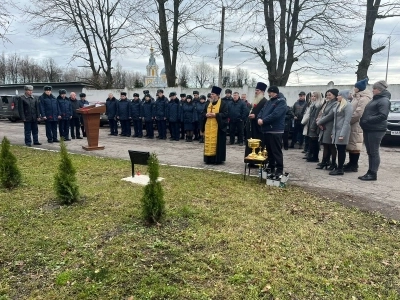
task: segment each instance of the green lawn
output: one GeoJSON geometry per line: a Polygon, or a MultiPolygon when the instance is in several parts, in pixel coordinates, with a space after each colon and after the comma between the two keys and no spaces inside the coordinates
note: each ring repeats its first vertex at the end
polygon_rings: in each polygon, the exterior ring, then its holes
{"type": "MultiPolygon", "coordinates": [[[[69,207],[57,205],[52,187],[54,174],[58,167],[59,154],[14,146],[10,148],[17,157],[24,181],[23,186],[13,191],[0,190],[0,299],[380,299],[400,299],[400,226],[379,216],[361,212],[317,197],[296,187],[282,189],[260,185],[255,177],[244,183],[242,176],[207,171],[161,166],[160,176],[166,178],[163,182],[167,213],[166,219],[158,226],[148,227],[140,220],[140,199],[144,188],[119,180],[130,175],[130,161],[71,155],[76,168],[82,198],[80,202],[69,207]]],[[[140,166],[140,171],[146,174],[146,167],[140,166]]]]}

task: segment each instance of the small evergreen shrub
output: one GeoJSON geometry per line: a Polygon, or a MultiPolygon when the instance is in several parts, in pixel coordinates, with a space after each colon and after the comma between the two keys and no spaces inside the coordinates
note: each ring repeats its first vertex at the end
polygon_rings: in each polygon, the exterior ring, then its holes
{"type": "Polygon", "coordinates": [[[61,148],[60,155],[61,159],[58,168],[58,170],[54,177],[54,187],[57,198],[62,204],[71,204],[77,201],[79,196],[79,191],[75,174],[76,174],[76,171],[69,156],[63,139],[62,138],[60,144],[61,148]]]}
{"type": "Polygon", "coordinates": [[[0,155],[0,176],[1,186],[7,189],[11,189],[15,188],[20,185],[22,181],[22,177],[17,165],[17,160],[13,153],[10,150],[10,142],[5,136],[2,141],[0,155]]]}
{"type": "Polygon", "coordinates": [[[149,158],[148,163],[148,170],[150,181],[144,188],[144,193],[142,199],[142,216],[144,220],[151,224],[157,223],[161,220],[165,213],[165,203],[163,197],[163,192],[161,184],[157,179],[159,175],[159,162],[156,154],[152,153],[149,158]]]}

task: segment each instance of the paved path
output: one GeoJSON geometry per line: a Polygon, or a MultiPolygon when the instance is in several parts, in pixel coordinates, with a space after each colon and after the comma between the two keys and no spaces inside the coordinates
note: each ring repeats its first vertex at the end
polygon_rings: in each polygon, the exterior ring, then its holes
{"type": "MultiPolygon", "coordinates": [[[[291,173],[291,178],[289,182],[303,187],[329,199],[349,205],[372,211],[378,211],[390,218],[400,219],[400,146],[392,146],[388,147],[381,147],[381,167],[378,174],[378,182],[362,182],[356,178],[367,171],[368,161],[365,150],[361,155],[359,173],[347,173],[343,176],[329,176],[328,171],[315,169],[316,163],[307,163],[302,159],[303,155],[299,149],[291,149],[284,152],[285,171],[291,173]]],[[[128,138],[124,137],[108,136],[108,127],[100,128],[100,145],[105,146],[105,150],[88,152],[82,149],[82,145],[86,145],[86,140],[73,140],[67,143],[70,152],[99,156],[129,159],[128,150],[156,152],[161,163],[166,164],[208,169],[242,174],[244,169],[243,158],[244,148],[237,145],[227,146],[227,161],[222,165],[204,165],[203,160],[203,145],[197,142],[187,143],[182,141],[178,142],[128,138]]],[[[0,120],[0,138],[6,135],[12,144],[24,145],[23,123],[12,123],[6,120],[0,120]]],[[[38,148],[58,150],[60,145],[47,143],[44,125],[39,125],[39,138],[43,145],[38,148]]]]}

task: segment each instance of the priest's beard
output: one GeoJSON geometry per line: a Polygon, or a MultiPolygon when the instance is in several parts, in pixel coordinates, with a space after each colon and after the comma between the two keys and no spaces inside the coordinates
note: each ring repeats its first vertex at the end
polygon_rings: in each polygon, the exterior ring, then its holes
{"type": "Polygon", "coordinates": [[[257,105],[264,97],[264,94],[259,94],[257,95],[256,95],[253,101],[253,105],[257,105]]]}

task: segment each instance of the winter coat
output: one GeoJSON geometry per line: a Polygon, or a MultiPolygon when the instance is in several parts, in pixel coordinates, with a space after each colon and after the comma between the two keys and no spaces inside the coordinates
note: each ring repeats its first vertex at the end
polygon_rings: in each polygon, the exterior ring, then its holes
{"type": "Polygon", "coordinates": [[[20,118],[25,122],[29,122],[36,121],[40,116],[40,107],[38,99],[34,96],[27,97],[25,94],[18,97],[18,110],[20,118]]]}
{"type": "Polygon", "coordinates": [[[333,126],[334,118],[334,108],[337,104],[337,99],[332,99],[334,100],[327,101],[321,112],[321,117],[317,122],[317,126],[321,125],[325,128],[322,130],[320,130],[319,137],[320,142],[324,144],[332,144],[332,138],[331,138],[333,126]]]}
{"type": "Polygon", "coordinates": [[[72,113],[72,118],[79,118],[79,114],[76,110],[80,108],[79,105],[79,103],[77,99],[74,100],[70,99],[71,103],[72,113]]]}
{"type": "Polygon", "coordinates": [[[61,118],[64,120],[69,120],[72,116],[72,106],[70,101],[69,98],[65,97],[64,99],[60,96],[58,96],[57,99],[59,105],[61,118]]]}
{"type": "Polygon", "coordinates": [[[278,95],[276,98],[272,98],[266,102],[264,106],[261,110],[256,119],[262,119],[263,123],[260,130],[264,133],[283,133],[285,126],[285,119],[287,108],[286,100],[278,95]]]}
{"type": "Polygon", "coordinates": [[[167,117],[166,116],[168,101],[168,99],[164,96],[160,97],[162,98],[158,97],[154,103],[154,117],[158,120],[162,120],[167,117]]]}
{"type": "Polygon", "coordinates": [[[367,132],[374,131],[387,131],[387,120],[390,109],[390,102],[391,94],[386,89],[380,93],[373,96],[372,100],[365,106],[364,112],[362,116],[360,121],[360,125],[363,130],[367,132]]]}
{"type": "Polygon", "coordinates": [[[203,113],[205,106],[206,108],[207,103],[206,101],[202,103],[200,102],[199,102],[195,105],[195,109],[197,114],[197,117],[198,121],[204,121],[203,117],[203,113]]]}
{"type": "MultiPolygon", "coordinates": [[[[347,145],[349,140],[351,130],[350,123],[352,116],[352,105],[348,102],[346,106],[339,112],[340,103],[338,103],[333,110],[334,114],[334,120],[332,132],[332,143],[338,145],[347,145]],[[339,137],[343,137],[343,139],[339,141],[339,137]]],[[[347,101],[345,98],[341,101],[347,101]]]]}
{"type": "Polygon", "coordinates": [[[111,98],[112,99],[107,98],[106,103],[106,112],[105,114],[107,115],[108,119],[115,119],[117,114],[117,105],[118,101],[115,97],[111,98]]]}
{"type": "Polygon", "coordinates": [[[192,123],[198,121],[197,113],[195,109],[195,105],[191,102],[187,102],[182,105],[181,116],[181,122],[186,123],[192,123]]]}
{"type": "Polygon", "coordinates": [[[324,103],[322,102],[314,102],[310,105],[309,114],[308,126],[307,136],[312,137],[310,138],[315,138],[319,136],[319,132],[320,132],[319,128],[316,122],[316,120],[324,103]]]}
{"type": "Polygon", "coordinates": [[[293,126],[292,127],[292,123],[294,116],[292,109],[290,106],[287,106],[287,109],[285,117],[285,126],[284,131],[289,132],[293,126]]]}
{"type": "Polygon", "coordinates": [[[141,119],[143,114],[142,109],[142,104],[140,99],[136,99],[138,100],[132,100],[130,103],[130,115],[133,120],[137,120],[141,119]]]}
{"type": "Polygon", "coordinates": [[[293,113],[296,118],[297,116],[297,120],[295,120],[295,122],[300,123],[303,117],[304,111],[304,106],[308,104],[307,103],[304,99],[304,101],[297,100],[293,106],[293,113]]]}
{"type": "Polygon", "coordinates": [[[117,103],[117,118],[120,120],[127,120],[131,117],[130,108],[130,100],[126,99],[124,100],[120,99],[117,103]]]}
{"type": "Polygon", "coordinates": [[[47,121],[58,121],[58,116],[60,116],[60,110],[59,105],[57,100],[52,94],[48,95],[44,93],[39,97],[40,105],[41,116],[47,118],[47,121]]]}
{"type": "Polygon", "coordinates": [[[174,99],[169,102],[167,108],[168,106],[167,113],[167,118],[169,121],[170,122],[179,122],[180,120],[180,111],[181,107],[179,99],[174,99]]]}
{"type": "Polygon", "coordinates": [[[150,122],[152,121],[154,117],[153,110],[153,104],[150,99],[149,101],[146,101],[142,102],[142,113],[143,111],[142,117],[143,117],[145,122],[150,122]]]}
{"type": "Polygon", "coordinates": [[[308,107],[305,107],[305,111],[303,117],[301,121],[301,124],[304,125],[303,131],[303,135],[307,135],[308,131],[308,124],[310,116],[310,106],[306,106],[308,107]]]}
{"type": "Polygon", "coordinates": [[[229,102],[228,109],[228,116],[230,120],[230,122],[234,122],[241,121],[245,120],[248,115],[248,113],[246,116],[246,106],[244,102],[239,99],[240,100],[234,101],[234,100],[229,102]]]}
{"type": "Polygon", "coordinates": [[[83,100],[82,99],[78,100],[78,101],[80,109],[81,108],[85,106],[85,105],[89,105],[89,102],[87,100],[83,100]]]}
{"type": "Polygon", "coordinates": [[[363,139],[363,130],[361,129],[360,122],[361,116],[363,115],[365,107],[372,99],[372,95],[371,91],[366,90],[360,91],[354,94],[351,103],[352,108],[353,112],[350,124],[351,124],[351,131],[349,141],[346,148],[349,151],[361,151],[362,147],[363,139]]]}

